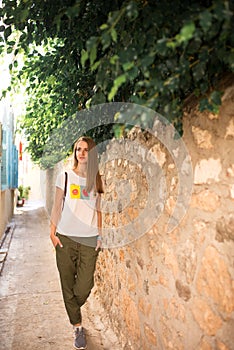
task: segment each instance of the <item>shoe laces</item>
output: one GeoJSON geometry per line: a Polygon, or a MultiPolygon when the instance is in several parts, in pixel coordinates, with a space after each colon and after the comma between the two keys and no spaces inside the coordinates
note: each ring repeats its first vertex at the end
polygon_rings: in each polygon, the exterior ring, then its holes
{"type": "Polygon", "coordinates": [[[75,328],[74,332],[76,337],[78,337],[82,336],[83,337],[84,336],[84,332],[83,328],[79,329],[78,327],[76,328],[75,328]]]}

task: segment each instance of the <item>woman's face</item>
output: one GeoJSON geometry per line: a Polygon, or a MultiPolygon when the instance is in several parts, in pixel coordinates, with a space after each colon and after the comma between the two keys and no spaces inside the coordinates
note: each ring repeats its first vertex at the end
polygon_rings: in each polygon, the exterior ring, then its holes
{"type": "Polygon", "coordinates": [[[83,141],[79,141],[76,146],[76,155],[78,162],[78,163],[82,164],[86,164],[88,160],[88,146],[87,142],[83,141]]]}

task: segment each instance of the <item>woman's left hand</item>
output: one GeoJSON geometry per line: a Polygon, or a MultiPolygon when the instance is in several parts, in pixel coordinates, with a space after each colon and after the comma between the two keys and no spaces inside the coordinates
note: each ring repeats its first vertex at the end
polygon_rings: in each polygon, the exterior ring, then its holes
{"type": "Polygon", "coordinates": [[[102,241],[101,240],[97,240],[97,242],[95,250],[97,251],[99,251],[97,250],[102,248],[102,241]]]}

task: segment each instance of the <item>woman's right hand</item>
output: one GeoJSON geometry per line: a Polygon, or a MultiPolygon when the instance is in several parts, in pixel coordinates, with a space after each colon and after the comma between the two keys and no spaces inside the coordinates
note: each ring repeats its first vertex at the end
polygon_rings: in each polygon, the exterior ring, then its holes
{"type": "Polygon", "coordinates": [[[50,234],[50,237],[54,247],[56,247],[58,244],[62,249],[63,246],[59,238],[54,234],[50,234]]]}

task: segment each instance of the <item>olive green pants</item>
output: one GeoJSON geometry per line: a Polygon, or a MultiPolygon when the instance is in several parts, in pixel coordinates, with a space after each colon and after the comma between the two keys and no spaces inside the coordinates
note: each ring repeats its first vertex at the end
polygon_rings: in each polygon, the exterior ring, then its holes
{"type": "Polygon", "coordinates": [[[63,245],[62,249],[58,244],[56,247],[56,257],[57,265],[60,277],[62,292],[66,310],[71,324],[74,325],[82,322],[81,307],[87,299],[94,285],[94,274],[98,253],[94,247],[83,245],[74,241],[66,236],[56,233],[63,245]]]}

